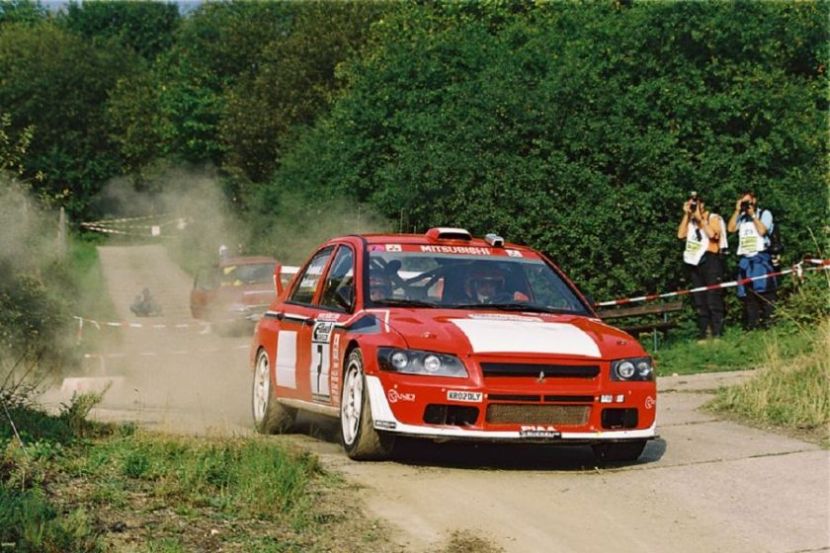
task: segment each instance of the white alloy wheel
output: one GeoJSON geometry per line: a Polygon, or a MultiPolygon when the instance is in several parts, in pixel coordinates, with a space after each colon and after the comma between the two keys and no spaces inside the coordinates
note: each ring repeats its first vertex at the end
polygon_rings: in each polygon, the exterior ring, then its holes
{"type": "Polygon", "coordinates": [[[364,374],[362,354],[360,349],[354,349],[348,357],[341,396],[341,442],[348,456],[356,460],[379,460],[387,458],[391,454],[394,444],[394,435],[389,433],[375,430],[372,417],[368,391],[364,374]]]}
{"type": "Polygon", "coordinates": [[[257,355],[253,378],[252,393],[252,413],[256,430],[261,433],[266,434],[280,433],[289,430],[294,421],[296,410],[280,404],[275,395],[271,383],[270,361],[265,349],[260,349],[257,355]]]}
{"type": "Polygon", "coordinates": [[[346,373],[344,384],[343,395],[341,407],[341,428],[344,444],[348,446],[353,446],[358,433],[363,399],[363,381],[362,374],[356,364],[350,363],[346,373]]]}
{"type": "Polygon", "coordinates": [[[253,402],[252,406],[255,425],[260,426],[264,420],[268,405],[268,401],[270,393],[270,366],[266,352],[262,349],[257,358],[255,369],[252,398],[253,402]]]}

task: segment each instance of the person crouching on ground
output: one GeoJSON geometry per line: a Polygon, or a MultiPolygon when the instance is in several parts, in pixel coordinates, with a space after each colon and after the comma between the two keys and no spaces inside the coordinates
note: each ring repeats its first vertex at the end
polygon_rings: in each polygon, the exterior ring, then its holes
{"type": "MultiPolygon", "coordinates": [[[[679,225],[677,235],[679,239],[687,241],[683,256],[684,263],[689,271],[692,287],[708,286],[722,283],[724,268],[721,251],[727,249],[726,230],[723,219],[718,215],[708,211],[704,203],[693,191],[689,198],[683,205],[683,215],[679,225]]],[[[705,339],[710,328],[712,337],[720,337],[723,332],[724,308],[723,294],[721,289],[717,288],[693,294],[694,305],[697,313],[698,335],[699,339],[705,339]]]]}
{"type": "MultiPolygon", "coordinates": [[[[742,279],[762,276],[774,271],[771,255],[768,250],[770,246],[769,236],[773,229],[773,216],[769,210],[758,210],[757,200],[753,192],[747,191],[738,198],[735,209],[728,223],[729,232],[738,232],[739,242],[737,253],[739,257],[738,270],[738,280],[742,279]]],[[[768,323],[772,316],[777,284],[774,277],[764,277],[738,286],[738,296],[743,300],[744,310],[744,324],[746,329],[751,330],[768,323]]]]}

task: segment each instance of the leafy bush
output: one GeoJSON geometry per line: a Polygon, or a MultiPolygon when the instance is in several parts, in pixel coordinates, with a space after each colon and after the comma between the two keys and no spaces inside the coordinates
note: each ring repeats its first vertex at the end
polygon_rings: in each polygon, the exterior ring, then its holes
{"type": "Polygon", "coordinates": [[[494,231],[547,252],[597,299],[682,286],[681,246],[674,237],[683,201],[694,188],[717,210],[728,215],[739,192],[751,185],[785,228],[789,256],[812,250],[810,234],[827,219],[827,3],[751,3],[517,4],[497,3],[406,4],[376,23],[368,54],[341,69],[348,85],[325,118],[288,153],[269,188],[275,196],[288,189],[305,190],[311,199],[341,193],[371,204],[409,231],[440,225],[461,225],[479,234],[494,231]]]}

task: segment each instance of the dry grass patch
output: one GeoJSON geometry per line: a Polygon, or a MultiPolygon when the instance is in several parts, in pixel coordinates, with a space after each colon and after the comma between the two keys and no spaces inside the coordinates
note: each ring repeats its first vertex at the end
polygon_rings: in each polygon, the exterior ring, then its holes
{"type": "Polygon", "coordinates": [[[764,365],[753,379],[739,386],[721,389],[709,407],[718,412],[735,415],[754,424],[767,425],[784,428],[796,433],[800,436],[819,443],[824,447],[830,446],[830,320],[825,320],[813,328],[800,331],[808,335],[812,346],[804,353],[796,355],[783,355],[778,338],[773,335],[766,345],[764,365]]]}

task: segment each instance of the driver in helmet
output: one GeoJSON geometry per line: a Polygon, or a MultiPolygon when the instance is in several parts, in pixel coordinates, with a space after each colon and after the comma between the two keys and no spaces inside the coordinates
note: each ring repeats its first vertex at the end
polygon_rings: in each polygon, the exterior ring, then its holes
{"type": "Polygon", "coordinates": [[[385,273],[378,271],[371,271],[369,278],[369,289],[370,301],[375,302],[391,298],[392,294],[392,288],[390,278],[385,273]]]}
{"type": "Polygon", "coordinates": [[[467,292],[473,301],[482,304],[486,304],[493,303],[498,296],[504,293],[505,289],[505,278],[502,272],[495,268],[483,267],[473,269],[467,280],[467,292]]]}

